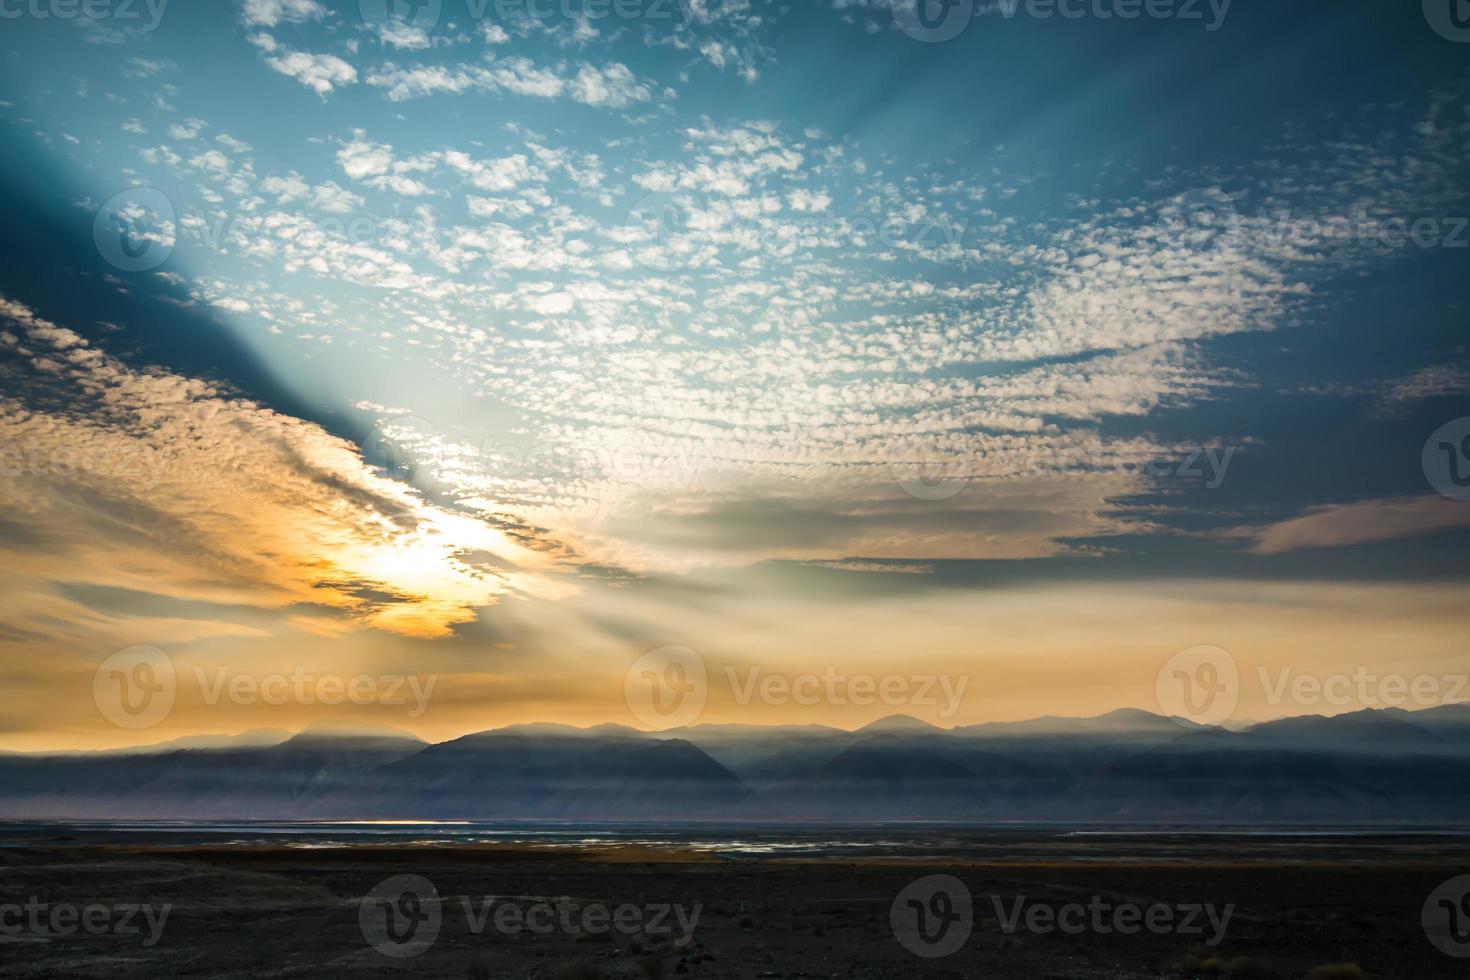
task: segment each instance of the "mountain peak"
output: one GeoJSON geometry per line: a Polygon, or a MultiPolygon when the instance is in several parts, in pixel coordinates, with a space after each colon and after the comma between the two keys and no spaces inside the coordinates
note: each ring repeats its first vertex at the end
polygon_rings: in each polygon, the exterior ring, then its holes
{"type": "Polygon", "coordinates": [[[328,723],[309,726],[299,731],[286,740],[283,744],[304,744],[335,741],[343,742],[377,740],[415,742],[425,744],[421,738],[404,730],[389,726],[371,725],[349,725],[328,723]]]}
{"type": "Polygon", "coordinates": [[[906,714],[894,714],[886,716],[857,729],[855,733],[903,733],[908,734],[938,732],[945,731],[939,727],[906,714]]]}
{"type": "Polygon", "coordinates": [[[551,722],[534,722],[508,725],[503,727],[475,733],[479,735],[514,735],[544,737],[592,737],[639,736],[647,734],[627,726],[609,722],[584,728],[568,724],[551,722]]]}
{"type": "Polygon", "coordinates": [[[976,736],[1075,736],[1088,734],[1118,736],[1141,736],[1156,737],[1173,735],[1181,732],[1201,730],[1205,727],[1183,718],[1167,717],[1139,708],[1120,708],[1100,715],[1087,717],[1053,716],[1049,715],[1023,721],[1003,722],[991,722],[968,726],[957,731],[976,736]]]}

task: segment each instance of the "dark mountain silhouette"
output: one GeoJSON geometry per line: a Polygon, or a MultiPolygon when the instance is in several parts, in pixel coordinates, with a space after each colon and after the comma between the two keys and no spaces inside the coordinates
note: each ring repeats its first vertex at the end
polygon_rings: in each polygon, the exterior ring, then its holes
{"type": "Polygon", "coordinates": [[[884,733],[907,734],[922,734],[943,731],[943,729],[908,715],[896,714],[883,717],[855,731],[860,734],[880,734],[884,733]]]}
{"type": "Polygon", "coordinates": [[[746,781],[793,777],[838,755],[853,742],[854,733],[818,725],[800,726],[701,725],[679,730],[678,734],[697,746],[746,781]]]}
{"type": "Polygon", "coordinates": [[[1462,823],[1470,809],[1470,706],[1456,705],[1414,712],[1388,709],[1276,720],[1236,732],[1128,710],[1086,719],[1054,718],[944,730],[899,716],[852,732],[818,726],[707,725],[651,734],[620,726],[516,725],[430,745],[398,733],[376,734],[306,731],[275,745],[216,743],[103,753],[0,756],[0,817],[176,819],[544,819],[571,820],[1073,821],[1135,823],[1462,823]]]}
{"type": "Polygon", "coordinates": [[[117,755],[106,753],[54,756],[12,756],[0,761],[0,814],[81,818],[194,819],[292,815],[308,800],[337,791],[383,766],[421,751],[426,743],[410,737],[305,732],[273,746],[168,750],[152,754],[117,755]]]}
{"type": "Polygon", "coordinates": [[[1386,710],[1363,710],[1329,717],[1311,716],[1288,718],[1259,725],[1243,733],[1255,747],[1318,749],[1334,751],[1349,747],[1365,753],[1397,755],[1408,753],[1434,754],[1454,751],[1470,728],[1460,729],[1446,722],[1454,716],[1433,715],[1420,722],[1419,714],[1390,708],[1386,710]]]}
{"type": "Polygon", "coordinates": [[[340,792],[313,802],[309,810],[315,816],[405,818],[569,818],[634,819],[680,814],[691,817],[713,815],[740,802],[748,793],[738,777],[687,740],[654,738],[627,728],[596,735],[587,730],[554,731],[542,726],[519,726],[511,729],[479,733],[429,747],[411,757],[389,764],[340,792]]]}
{"type": "Polygon", "coordinates": [[[1071,718],[1048,716],[1027,721],[988,723],[957,728],[956,733],[977,737],[1031,737],[1055,735],[1075,735],[1102,734],[1116,736],[1176,736],[1183,730],[1199,730],[1203,727],[1185,719],[1165,717],[1137,709],[1119,709],[1103,715],[1087,718],[1071,718]]]}

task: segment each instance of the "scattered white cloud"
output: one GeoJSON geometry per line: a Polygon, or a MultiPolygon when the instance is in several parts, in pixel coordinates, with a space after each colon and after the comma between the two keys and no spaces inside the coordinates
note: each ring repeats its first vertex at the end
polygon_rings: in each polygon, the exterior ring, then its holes
{"type": "Polygon", "coordinates": [[[400,49],[417,50],[430,48],[431,42],[426,31],[420,27],[395,19],[388,19],[379,25],[379,37],[384,45],[400,49]]]}
{"type": "Polygon", "coordinates": [[[328,54],[313,54],[293,51],[267,57],[265,62],[279,73],[294,78],[321,96],[325,96],[337,87],[353,84],[357,81],[357,72],[354,67],[337,56],[328,54]]]}
{"type": "Polygon", "coordinates": [[[191,118],[181,123],[170,124],[167,131],[172,139],[180,141],[194,140],[206,124],[202,120],[191,118]]]}
{"type": "Polygon", "coordinates": [[[471,91],[502,91],[523,96],[553,99],[567,97],[587,105],[616,109],[652,99],[652,90],[648,84],[637,79],[625,65],[614,63],[601,66],[582,64],[572,73],[564,65],[553,68],[540,67],[527,58],[518,56],[493,60],[486,66],[477,65],[400,67],[390,63],[372,71],[366,77],[367,84],[382,89],[390,101],[403,101],[439,94],[459,94],[471,91]]]}
{"type": "Polygon", "coordinates": [[[242,20],[246,27],[275,27],[282,23],[297,23],[323,19],[328,13],[327,9],[314,0],[244,0],[242,7],[242,20]]]}

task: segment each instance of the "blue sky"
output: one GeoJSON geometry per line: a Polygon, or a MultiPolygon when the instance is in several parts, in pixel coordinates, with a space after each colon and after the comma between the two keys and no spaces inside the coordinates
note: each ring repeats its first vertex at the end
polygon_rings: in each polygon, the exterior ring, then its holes
{"type": "MultiPolygon", "coordinates": [[[[93,18],[30,0],[4,8],[3,45],[5,424],[10,451],[53,461],[15,469],[2,536],[17,594],[6,620],[17,663],[63,648],[81,665],[131,640],[178,651],[322,642],[344,656],[452,659],[536,692],[462,703],[599,720],[610,710],[565,675],[674,639],[720,657],[820,658],[856,642],[877,660],[922,636],[942,661],[987,655],[1003,678],[1037,649],[1075,651],[1056,610],[1120,600],[1096,661],[1150,678],[1149,659],[1229,633],[1240,611],[1291,605],[1278,635],[1235,638],[1248,660],[1359,637],[1355,663],[1402,637],[1415,664],[1454,659],[1470,504],[1435,489],[1438,446],[1470,412],[1467,41],[1434,4],[1105,3],[987,4],[908,9],[870,0],[788,5],[659,2],[419,5],[262,0],[226,5],[95,5],[93,18]],[[1033,639],[977,654],[963,636],[1018,627],[988,605],[1001,590],[1026,607],[1033,639]],[[852,608],[882,603],[890,625],[853,636],[852,608]],[[93,462],[54,466],[58,446],[93,462]],[[1188,592],[1155,609],[1158,589],[1188,592]]],[[[1002,680],[975,720],[1023,705],[1094,707],[1085,670],[1067,691],[1002,680]]],[[[1140,701],[1125,684],[1096,694],[1099,709],[1140,701]]]]}

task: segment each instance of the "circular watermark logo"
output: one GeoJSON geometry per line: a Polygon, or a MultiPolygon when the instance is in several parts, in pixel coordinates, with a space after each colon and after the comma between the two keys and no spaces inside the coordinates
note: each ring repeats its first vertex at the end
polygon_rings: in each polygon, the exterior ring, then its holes
{"type": "Polygon", "coordinates": [[[94,218],[93,229],[94,243],[100,255],[111,265],[125,272],[148,271],[159,266],[171,255],[177,239],[176,211],[172,202],[161,190],[149,187],[135,187],[112,196],[99,208],[94,218]]]}
{"type": "Polygon", "coordinates": [[[160,649],[150,646],[134,646],[119,651],[106,658],[95,671],[93,681],[93,699],[99,711],[110,723],[126,729],[137,730],[155,727],[172,712],[177,692],[177,675],[172,659],[160,649]]]}
{"type": "Polygon", "coordinates": [[[1433,30],[1443,38],[1458,43],[1470,43],[1470,0],[1422,0],[1422,10],[1426,21],[1433,30]]]}
{"type": "Polygon", "coordinates": [[[359,909],[359,923],[362,935],[370,946],[384,956],[399,959],[418,956],[432,946],[437,939],[442,923],[442,910],[436,888],[431,881],[420,875],[406,874],[387,878],[374,887],[362,900],[359,909]]]}
{"type": "Polygon", "coordinates": [[[1171,717],[1183,718],[1201,725],[1218,725],[1231,717],[1239,701],[1240,683],[1238,666],[1230,653],[1217,646],[1202,645],[1189,648],[1173,655],[1157,673],[1155,690],[1157,702],[1163,713],[1171,717]]]}
{"type": "Polygon", "coordinates": [[[1165,228],[1178,235],[1185,247],[1196,253],[1227,249],[1239,243],[1241,235],[1240,216],[1233,199],[1221,189],[1212,187],[1189,190],[1167,201],[1159,211],[1165,228]]]}
{"type": "Polygon", "coordinates": [[[895,24],[911,38],[926,43],[941,43],[955,38],[967,28],[974,15],[974,0],[890,0],[895,24]]]}
{"type": "Polygon", "coordinates": [[[365,461],[383,471],[388,477],[408,482],[413,480],[421,464],[439,451],[440,439],[438,428],[431,420],[411,414],[400,414],[381,419],[374,426],[362,446],[365,461]]]}
{"type": "Polygon", "coordinates": [[[661,191],[644,195],[630,208],[625,223],[629,230],[638,232],[638,240],[632,243],[633,258],[641,265],[659,271],[672,271],[688,265],[696,249],[693,237],[696,213],[704,210],[703,203],[696,196],[686,193],[675,194],[661,191]]]}
{"type": "Polygon", "coordinates": [[[943,501],[954,497],[964,490],[969,481],[969,463],[963,455],[944,456],[934,452],[927,446],[915,442],[905,445],[900,451],[901,458],[889,464],[891,474],[901,489],[914,498],[926,501],[943,501]]]}
{"type": "Polygon", "coordinates": [[[919,957],[930,959],[948,956],[962,949],[968,941],[973,927],[972,896],[964,883],[954,876],[939,874],[918,879],[903,889],[893,901],[890,911],[890,920],[894,936],[903,947],[919,957]]]}
{"type": "Polygon", "coordinates": [[[1449,498],[1457,500],[1470,500],[1470,417],[1460,417],[1439,427],[1425,442],[1421,456],[1421,464],[1427,480],[1436,491],[1449,498]]]}
{"type": "Polygon", "coordinates": [[[704,709],[708,695],[708,675],[704,661],[697,652],[685,646],[669,645],[649,651],[635,661],[625,674],[624,692],[627,705],[637,719],[648,727],[659,730],[686,726],[696,720],[704,709]]]}
{"type": "Polygon", "coordinates": [[[428,34],[436,27],[442,12],[442,0],[359,0],[359,12],[364,22],[382,33],[397,30],[416,30],[428,34]]]}
{"type": "Polygon", "coordinates": [[[1426,935],[1435,947],[1447,955],[1458,958],[1470,958],[1470,875],[1463,875],[1444,882],[1429,895],[1422,908],[1421,919],[1426,935]]]}

